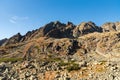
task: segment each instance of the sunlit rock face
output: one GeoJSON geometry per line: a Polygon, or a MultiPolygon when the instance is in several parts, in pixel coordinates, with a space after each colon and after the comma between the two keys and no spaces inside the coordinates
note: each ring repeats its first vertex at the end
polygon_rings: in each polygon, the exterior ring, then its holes
{"type": "Polygon", "coordinates": [[[73,36],[76,37],[77,37],[90,33],[97,32],[101,32],[101,28],[95,25],[95,23],[94,23],[90,21],[91,22],[83,22],[76,27],[73,32],[73,36]]]}

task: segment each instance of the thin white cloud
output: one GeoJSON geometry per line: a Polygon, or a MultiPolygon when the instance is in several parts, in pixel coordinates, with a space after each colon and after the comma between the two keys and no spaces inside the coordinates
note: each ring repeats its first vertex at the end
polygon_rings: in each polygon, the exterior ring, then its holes
{"type": "Polygon", "coordinates": [[[15,24],[17,22],[11,19],[8,21],[15,24]]]}
{"type": "Polygon", "coordinates": [[[20,22],[26,20],[30,19],[29,18],[29,17],[24,16],[26,17],[13,16],[12,16],[9,21],[12,23],[15,23],[20,22]]]}

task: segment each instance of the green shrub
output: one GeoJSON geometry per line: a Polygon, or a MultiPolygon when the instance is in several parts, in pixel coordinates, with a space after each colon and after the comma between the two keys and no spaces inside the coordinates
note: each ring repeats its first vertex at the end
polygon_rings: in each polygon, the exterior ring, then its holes
{"type": "Polygon", "coordinates": [[[0,62],[10,62],[21,61],[24,59],[20,58],[0,58],[0,62]]]}
{"type": "Polygon", "coordinates": [[[79,64],[73,63],[75,64],[72,64],[66,67],[68,68],[66,68],[70,73],[70,71],[75,70],[79,70],[80,69],[79,64]]]}
{"type": "Polygon", "coordinates": [[[61,61],[59,65],[60,66],[66,66],[66,68],[69,72],[73,70],[79,70],[80,69],[79,64],[78,64],[73,61],[66,62],[62,61],[61,61]]]}
{"type": "Polygon", "coordinates": [[[99,62],[100,65],[104,65],[107,61],[103,61],[105,60],[99,62]]]}
{"type": "Polygon", "coordinates": [[[47,61],[52,62],[57,62],[61,61],[61,58],[57,58],[56,56],[56,58],[51,56],[52,55],[47,56],[50,57],[46,59],[47,61]]]}
{"type": "Polygon", "coordinates": [[[62,60],[59,64],[59,66],[65,66],[71,64],[67,62],[67,63],[63,61],[62,60]]]}

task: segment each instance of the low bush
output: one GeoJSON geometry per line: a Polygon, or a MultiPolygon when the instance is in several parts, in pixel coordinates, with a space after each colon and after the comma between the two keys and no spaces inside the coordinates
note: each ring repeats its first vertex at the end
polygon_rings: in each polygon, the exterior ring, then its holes
{"type": "Polygon", "coordinates": [[[0,62],[11,62],[22,61],[24,59],[20,58],[0,58],[0,62]]]}

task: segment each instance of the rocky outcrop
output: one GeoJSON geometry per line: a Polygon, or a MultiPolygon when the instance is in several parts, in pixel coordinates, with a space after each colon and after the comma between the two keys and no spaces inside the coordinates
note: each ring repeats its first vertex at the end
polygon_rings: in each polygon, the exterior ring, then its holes
{"type": "Polygon", "coordinates": [[[108,22],[102,25],[103,32],[118,31],[120,30],[120,22],[112,23],[113,22],[108,22]]]}
{"type": "Polygon", "coordinates": [[[33,39],[35,38],[33,37],[37,36],[38,32],[36,35],[34,34],[39,31],[38,30],[37,28],[36,30],[30,31],[29,31],[24,35],[22,37],[20,41],[20,42],[27,41],[33,39]]]}
{"type": "Polygon", "coordinates": [[[117,32],[118,31],[120,31],[120,22],[116,22],[115,24],[117,32]]]}
{"type": "Polygon", "coordinates": [[[109,22],[102,25],[103,32],[116,31],[116,27],[114,23],[111,23],[109,22]]]}
{"type": "Polygon", "coordinates": [[[82,35],[95,32],[101,32],[101,28],[96,26],[95,23],[91,22],[83,22],[75,28],[73,32],[73,36],[76,37],[82,36],[82,35]]]}
{"type": "Polygon", "coordinates": [[[52,22],[46,25],[45,26],[43,29],[43,35],[47,37],[61,38],[71,38],[72,36],[72,30],[74,29],[74,25],[72,23],[68,22],[67,24],[63,24],[58,21],[54,22],[52,22]]]}
{"type": "Polygon", "coordinates": [[[3,46],[11,44],[15,44],[19,42],[20,42],[21,38],[22,40],[22,35],[19,33],[13,36],[9,39],[4,42],[4,44],[2,44],[3,46]]]}

